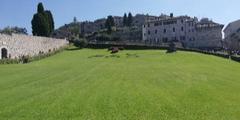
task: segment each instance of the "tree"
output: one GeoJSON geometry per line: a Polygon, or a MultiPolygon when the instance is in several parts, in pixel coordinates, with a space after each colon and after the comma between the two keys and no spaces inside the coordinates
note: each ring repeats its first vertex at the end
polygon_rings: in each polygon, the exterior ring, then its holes
{"type": "Polygon", "coordinates": [[[49,24],[50,32],[51,34],[54,30],[54,26],[55,28],[53,16],[51,12],[52,11],[46,10],[45,13],[47,17],[48,24],[49,24]]]}
{"type": "Polygon", "coordinates": [[[175,44],[172,40],[169,44],[169,47],[167,49],[167,53],[173,53],[177,51],[177,49],[175,44]]]}
{"type": "Polygon", "coordinates": [[[73,19],[73,23],[77,23],[77,18],[75,16],[73,19]]]}
{"type": "Polygon", "coordinates": [[[53,33],[54,29],[54,21],[53,16],[51,12],[52,11],[47,10],[45,11],[42,3],[39,3],[38,6],[37,13],[33,15],[33,18],[31,22],[32,24],[32,31],[33,35],[40,36],[46,36],[48,37],[53,33]]]}
{"type": "Polygon", "coordinates": [[[105,26],[107,29],[109,34],[110,33],[112,32],[112,27],[115,26],[114,19],[112,16],[108,16],[107,20],[106,21],[105,26]]]}
{"type": "Polygon", "coordinates": [[[86,39],[84,38],[81,38],[73,40],[73,42],[74,46],[75,46],[81,49],[82,48],[86,47],[88,44],[86,39]]]}
{"type": "Polygon", "coordinates": [[[48,23],[46,18],[44,14],[35,14],[32,21],[32,28],[33,32],[32,30],[33,35],[40,36],[47,36],[47,38],[50,34],[49,24],[48,23]]]}
{"type": "Polygon", "coordinates": [[[133,18],[132,14],[130,13],[132,12],[129,12],[128,17],[127,24],[129,27],[132,26],[133,18]]]}
{"type": "Polygon", "coordinates": [[[2,30],[0,30],[0,33],[7,34],[12,34],[13,33],[18,34],[22,34],[27,35],[28,33],[27,34],[27,29],[26,28],[14,27],[7,27],[2,30]]]}
{"type": "Polygon", "coordinates": [[[38,13],[43,13],[44,12],[44,8],[42,3],[40,2],[38,5],[38,10],[37,8],[38,13]]]}
{"type": "Polygon", "coordinates": [[[125,12],[123,19],[123,26],[128,26],[128,21],[127,14],[125,12]]]}

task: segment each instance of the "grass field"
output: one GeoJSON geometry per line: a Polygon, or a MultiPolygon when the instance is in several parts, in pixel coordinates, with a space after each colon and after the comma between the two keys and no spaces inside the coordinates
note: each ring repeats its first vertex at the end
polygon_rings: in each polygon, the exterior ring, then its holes
{"type": "Polygon", "coordinates": [[[201,54],[188,52],[179,52],[172,54],[165,54],[165,51],[155,50],[126,50],[112,56],[105,50],[97,50],[86,49],[80,50],[67,51],[39,61],[28,64],[10,65],[0,65],[0,120],[240,120],[240,63],[235,62],[225,59],[201,54]]]}

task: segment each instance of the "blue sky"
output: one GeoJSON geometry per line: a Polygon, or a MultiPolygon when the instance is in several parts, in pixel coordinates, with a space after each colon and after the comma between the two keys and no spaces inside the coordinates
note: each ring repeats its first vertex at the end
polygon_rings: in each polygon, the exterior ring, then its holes
{"type": "Polygon", "coordinates": [[[63,25],[72,21],[75,15],[79,21],[88,20],[93,20],[99,18],[105,17],[108,15],[117,15],[122,16],[126,12],[131,11],[133,14],[140,13],[155,15],[159,15],[162,13],[168,14],[172,12],[175,16],[180,15],[184,15],[195,16],[200,18],[204,17],[208,17],[213,20],[220,23],[225,24],[235,20],[240,19],[240,0],[0,0],[0,27],[1,29],[7,26],[16,26],[23,27],[27,28],[29,33],[31,33],[31,20],[33,15],[36,11],[37,6],[38,2],[43,2],[45,9],[51,10],[54,16],[56,27],[63,25]]]}

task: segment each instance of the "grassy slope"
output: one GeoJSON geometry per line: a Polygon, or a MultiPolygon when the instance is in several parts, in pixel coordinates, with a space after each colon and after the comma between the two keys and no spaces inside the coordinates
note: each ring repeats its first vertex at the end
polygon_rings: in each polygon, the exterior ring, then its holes
{"type": "Polygon", "coordinates": [[[52,57],[34,63],[23,65],[0,65],[0,119],[4,120],[8,119],[13,120],[35,120],[39,119],[44,120],[57,120],[64,119],[62,120],[72,119],[77,120],[81,119],[86,120],[152,120],[150,119],[162,120],[240,120],[240,64],[221,58],[194,53],[184,52],[179,52],[176,54],[170,54],[166,55],[163,51],[152,50],[138,51],[125,51],[118,54],[120,58],[111,57],[107,58],[99,57],[88,57],[99,54],[108,56],[110,54],[103,50],[90,50],[86,49],[77,51],[67,51],[52,57]],[[137,58],[133,56],[127,57],[126,53],[136,53],[139,57],[137,58]]]}

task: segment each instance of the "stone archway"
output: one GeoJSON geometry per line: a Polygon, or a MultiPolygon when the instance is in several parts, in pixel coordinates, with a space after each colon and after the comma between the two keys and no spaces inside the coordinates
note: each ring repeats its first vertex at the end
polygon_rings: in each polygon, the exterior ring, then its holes
{"type": "Polygon", "coordinates": [[[8,58],[8,52],[6,48],[2,48],[1,51],[1,59],[5,59],[8,58]]]}

